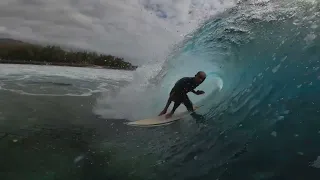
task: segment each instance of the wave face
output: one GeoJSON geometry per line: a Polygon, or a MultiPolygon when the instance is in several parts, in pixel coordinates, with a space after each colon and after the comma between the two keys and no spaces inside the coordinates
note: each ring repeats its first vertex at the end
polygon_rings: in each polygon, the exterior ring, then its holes
{"type": "MultiPolygon", "coordinates": [[[[193,100],[207,106],[201,112],[206,115],[206,120],[197,123],[206,125],[202,127],[196,126],[196,130],[188,141],[180,144],[184,149],[177,150],[177,145],[171,147],[163,154],[163,158],[168,160],[172,174],[169,174],[180,179],[195,177],[203,179],[269,179],[277,177],[285,178],[300,175],[314,177],[315,173],[309,163],[319,156],[314,152],[320,151],[320,146],[309,142],[319,142],[320,125],[318,119],[320,99],[318,94],[320,86],[319,68],[320,64],[319,13],[319,3],[298,1],[264,2],[258,3],[243,3],[214,18],[210,19],[178,45],[167,61],[161,72],[154,80],[158,86],[158,93],[162,94],[155,102],[161,101],[161,98],[166,97],[174,82],[182,76],[193,76],[199,69],[207,72],[209,76],[200,89],[206,90],[207,95],[201,99],[192,95],[193,100]],[[296,168],[302,168],[304,172],[295,172],[296,168]],[[171,149],[176,155],[168,155],[171,149]]],[[[166,99],[164,98],[157,108],[161,109],[166,99]]]]}
{"type": "Polygon", "coordinates": [[[208,75],[207,81],[198,88],[203,89],[208,93],[205,97],[198,97],[191,95],[194,102],[213,105],[221,103],[225,104],[232,103],[235,108],[235,112],[252,101],[256,101],[250,109],[258,105],[261,100],[274,93],[273,96],[281,96],[281,94],[276,93],[279,89],[290,88],[290,93],[285,92],[285,96],[292,98],[303,89],[297,87],[316,85],[309,78],[309,81],[300,81],[318,73],[317,72],[318,55],[316,51],[318,38],[317,33],[319,31],[318,24],[319,22],[317,8],[319,3],[303,2],[263,2],[255,4],[246,3],[238,6],[206,22],[196,31],[192,34],[188,35],[186,40],[176,47],[175,51],[171,54],[160,73],[154,80],[159,91],[156,93],[159,98],[154,102],[159,102],[162,98],[167,96],[174,83],[180,78],[184,76],[193,76],[197,71],[201,70],[205,71],[208,75]],[[221,91],[218,93],[213,93],[217,90],[221,91]]]}
{"type": "Polygon", "coordinates": [[[152,115],[161,112],[173,84],[180,78],[184,76],[193,76],[197,71],[202,70],[208,74],[208,78],[199,88],[206,92],[206,96],[198,96],[190,95],[190,99],[197,103],[205,105],[200,112],[205,115],[205,119],[185,127],[192,129],[180,134],[180,140],[173,143],[163,144],[165,148],[162,153],[163,164],[158,166],[159,174],[165,174],[163,178],[176,179],[270,179],[275,178],[288,179],[303,175],[305,179],[313,177],[316,173],[311,163],[317,158],[320,147],[317,143],[311,142],[319,142],[320,125],[318,119],[320,99],[318,94],[320,87],[320,50],[319,28],[320,4],[315,1],[261,1],[257,3],[245,2],[207,21],[195,31],[187,36],[172,52],[161,69],[152,67],[140,68],[137,73],[146,74],[145,69],[152,78],[147,80],[138,75],[138,80],[143,81],[143,89],[139,81],[133,81],[132,85],[118,93],[122,98],[127,100],[119,103],[128,105],[120,108],[123,113],[131,108],[130,115],[152,115]],[[295,171],[298,167],[301,171],[295,171]]]}

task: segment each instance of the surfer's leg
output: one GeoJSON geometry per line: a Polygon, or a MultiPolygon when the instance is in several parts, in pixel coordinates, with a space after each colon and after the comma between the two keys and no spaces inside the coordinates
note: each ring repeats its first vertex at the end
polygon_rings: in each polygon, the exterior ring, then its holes
{"type": "Polygon", "coordinates": [[[186,96],[183,103],[184,103],[184,104],[189,112],[193,112],[190,114],[193,118],[198,119],[203,119],[203,116],[194,112],[193,104],[188,97],[189,96],[186,96]]]}
{"type": "Polygon", "coordinates": [[[182,101],[176,101],[175,100],[174,105],[171,111],[171,114],[174,114],[175,110],[180,106],[181,102],[182,101]]]}
{"type": "Polygon", "coordinates": [[[189,112],[193,112],[194,111],[192,102],[190,100],[188,96],[186,95],[184,98],[183,102],[185,106],[189,112]]]}
{"type": "Polygon", "coordinates": [[[169,113],[164,117],[169,118],[174,114],[174,113],[176,109],[180,106],[181,102],[182,101],[176,100],[174,103],[174,105],[170,113],[169,113]]]}
{"type": "Polygon", "coordinates": [[[159,116],[160,116],[164,114],[166,114],[168,108],[173,100],[172,96],[170,96],[167,101],[165,108],[160,112],[159,116]]]}

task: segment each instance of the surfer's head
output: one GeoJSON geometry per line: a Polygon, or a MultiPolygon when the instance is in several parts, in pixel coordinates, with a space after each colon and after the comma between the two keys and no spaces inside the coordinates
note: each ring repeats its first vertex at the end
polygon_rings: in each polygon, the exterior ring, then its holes
{"type": "Polygon", "coordinates": [[[196,83],[201,84],[206,78],[206,73],[202,71],[200,71],[195,75],[195,79],[196,83]]]}

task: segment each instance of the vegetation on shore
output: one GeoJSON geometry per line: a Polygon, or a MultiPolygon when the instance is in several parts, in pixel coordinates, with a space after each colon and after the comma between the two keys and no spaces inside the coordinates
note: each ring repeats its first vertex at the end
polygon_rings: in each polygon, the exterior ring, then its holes
{"type": "Polygon", "coordinates": [[[0,39],[0,63],[6,63],[29,64],[56,65],[69,66],[80,66],[84,67],[97,66],[108,68],[117,69],[133,70],[137,68],[137,66],[134,66],[130,63],[125,61],[121,58],[109,55],[99,54],[95,52],[79,51],[67,51],[58,46],[50,46],[52,45],[45,46],[37,45],[14,40],[6,39],[0,39]]]}

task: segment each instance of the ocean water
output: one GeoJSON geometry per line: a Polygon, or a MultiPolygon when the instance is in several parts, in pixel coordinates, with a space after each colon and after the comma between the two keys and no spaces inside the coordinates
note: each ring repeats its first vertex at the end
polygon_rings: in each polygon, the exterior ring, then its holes
{"type": "Polygon", "coordinates": [[[163,64],[153,64],[140,67],[135,72],[94,69],[6,65],[1,65],[1,135],[1,179],[130,179],[211,179],[227,180],[240,179],[252,180],[313,179],[320,179],[320,120],[320,99],[318,95],[320,83],[319,1],[247,1],[206,21],[173,49],[163,64]],[[177,79],[184,76],[192,76],[201,69],[208,74],[207,80],[199,87],[207,93],[203,96],[189,95],[194,103],[204,105],[199,112],[206,118],[198,120],[188,117],[172,125],[153,128],[142,128],[126,126],[123,122],[132,121],[159,113],[165,104],[168,93],[177,79]]]}
{"type": "Polygon", "coordinates": [[[116,125],[109,123],[95,115],[92,110],[100,93],[105,92],[113,93],[126,84],[132,79],[132,72],[100,69],[46,66],[20,65],[0,65],[0,89],[1,93],[0,98],[1,103],[0,118],[0,140],[1,163],[0,179],[10,179],[14,180],[23,179],[90,179],[99,173],[95,172],[97,167],[91,166],[94,163],[99,167],[101,163],[106,163],[105,158],[110,155],[111,150],[117,146],[117,143],[109,149],[101,148],[100,144],[106,143],[109,136],[116,142],[117,136],[116,125]],[[98,154],[106,151],[107,155],[101,156],[98,154]],[[91,153],[97,155],[92,160],[91,153]],[[98,141],[99,149],[95,148],[98,141]],[[82,162],[85,158],[86,162],[82,162]]]}

